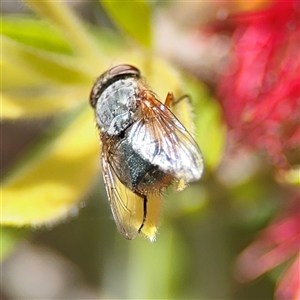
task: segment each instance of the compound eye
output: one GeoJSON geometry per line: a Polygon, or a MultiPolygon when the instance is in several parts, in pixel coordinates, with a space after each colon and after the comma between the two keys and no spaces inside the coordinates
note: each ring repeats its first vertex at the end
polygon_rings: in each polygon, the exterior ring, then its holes
{"type": "Polygon", "coordinates": [[[140,75],[140,70],[135,67],[131,65],[123,64],[121,65],[119,65],[112,68],[108,71],[109,73],[109,77],[112,78],[116,76],[125,75],[135,75],[139,77],[140,75]]]}

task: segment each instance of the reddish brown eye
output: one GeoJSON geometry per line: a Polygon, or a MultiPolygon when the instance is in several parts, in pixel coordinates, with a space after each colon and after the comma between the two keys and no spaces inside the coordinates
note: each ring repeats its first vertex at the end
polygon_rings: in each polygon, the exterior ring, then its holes
{"type": "Polygon", "coordinates": [[[119,65],[109,70],[109,77],[111,78],[115,76],[126,75],[135,75],[140,76],[140,70],[135,67],[131,65],[123,64],[124,65],[119,65]]]}

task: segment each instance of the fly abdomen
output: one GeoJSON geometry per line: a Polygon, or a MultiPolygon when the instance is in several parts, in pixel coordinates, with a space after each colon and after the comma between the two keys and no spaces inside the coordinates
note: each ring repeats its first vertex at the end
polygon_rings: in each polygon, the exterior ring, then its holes
{"type": "Polygon", "coordinates": [[[115,159],[112,159],[113,163],[113,167],[120,181],[130,189],[135,192],[139,194],[145,195],[149,192],[159,192],[163,188],[169,185],[173,179],[173,177],[165,173],[159,169],[159,167],[154,165],[142,158],[139,154],[135,152],[130,144],[126,138],[124,138],[117,143],[115,147],[114,155],[115,159]]]}

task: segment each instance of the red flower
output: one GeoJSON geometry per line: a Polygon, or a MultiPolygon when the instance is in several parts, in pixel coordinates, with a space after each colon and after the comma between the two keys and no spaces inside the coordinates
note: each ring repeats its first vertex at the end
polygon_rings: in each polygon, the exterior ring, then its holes
{"type": "Polygon", "coordinates": [[[300,255],[298,255],[291,266],[289,268],[285,273],[278,285],[275,294],[276,299],[285,300],[283,299],[292,300],[299,300],[300,298],[300,255]]]}
{"type": "Polygon", "coordinates": [[[237,277],[240,281],[245,282],[255,279],[264,273],[292,258],[292,263],[288,267],[281,278],[279,278],[278,285],[275,293],[276,299],[284,300],[285,299],[293,300],[300,299],[300,212],[299,207],[300,199],[299,197],[295,207],[284,214],[270,226],[262,232],[256,241],[245,249],[240,255],[237,261],[237,277]]]}
{"type": "Polygon", "coordinates": [[[299,1],[282,1],[274,2],[273,6],[261,12],[247,13],[230,18],[230,22],[233,22],[233,50],[227,71],[222,77],[218,89],[218,95],[224,110],[225,118],[229,126],[233,131],[234,137],[255,149],[266,149],[275,163],[282,166],[285,161],[284,152],[300,145],[300,130],[299,126],[300,114],[300,14],[299,1]]]}

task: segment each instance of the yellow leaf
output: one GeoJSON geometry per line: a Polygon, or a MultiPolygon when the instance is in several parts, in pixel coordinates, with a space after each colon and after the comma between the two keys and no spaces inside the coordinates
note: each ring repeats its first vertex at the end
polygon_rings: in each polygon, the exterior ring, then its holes
{"type": "Polygon", "coordinates": [[[20,88],[29,87],[31,88],[32,86],[36,85],[41,82],[41,78],[38,76],[28,76],[28,71],[21,68],[19,68],[19,67],[16,63],[1,59],[0,64],[0,68],[2,73],[1,84],[1,89],[2,91],[12,89],[12,90],[16,90],[20,88]]]}
{"type": "Polygon", "coordinates": [[[82,101],[88,94],[87,90],[81,86],[78,87],[72,86],[68,87],[54,88],[50,89],[46,87],[34,88],[32,86],[31,91],[24,89],[19,89],[15,96],[8,93],[1,94],[2,105],[1,118],[4,119],[14,119],[40,117],[55,115],[61,112],[72,108],[82,103],[82,101]]]}
{"type": "Polygon", "coordinates": [[[86,193],[92,182],[99,167],[99,144],[96,130],[93,122],[94,118],[91,108],[82,112],[59,136],[49,147],[44,153],[35,159],[26,162],[11,175],[3,184],[1,192],[1,220],[2,224],[19,226],[26,225],[38,225],[46,223],[50,224],[66,216],[77,208],[77,201],[86,193]]]}
{"type": "Polygon", "coordinates": [[[151,43],[151,5],[145,1],[141,0],[136,0],[134,1],[100,1],[104,9],[116,24],[118,26],[131,36],[138,42],[150,49],[151,43]]]}
{"type": "Polygon", "coordinates": [[[28,76],[34,76],[38,75],[41,79],[47,79],[57,83],[68,84],[77,84],[90,82],[94,74],[93,68],[89,67],[82,68],[82,60],[75,57],[71,57],[66,55],[50,53],[49,52],[23,45],[5,36],[1,36],[1,51],[3,62],[6,64],[13,64],[18,65],[19,68],[27,71],[28,76]]]}
{"type": "Polygon", "coordinates": [[[278,181],[284,183],[289,184],[293,186],[299,187],[300,185],[300,166],[298,165],[296,165],[291,168],[292,169],[278,171],[278,173],[276,177],[278,181]]]}

